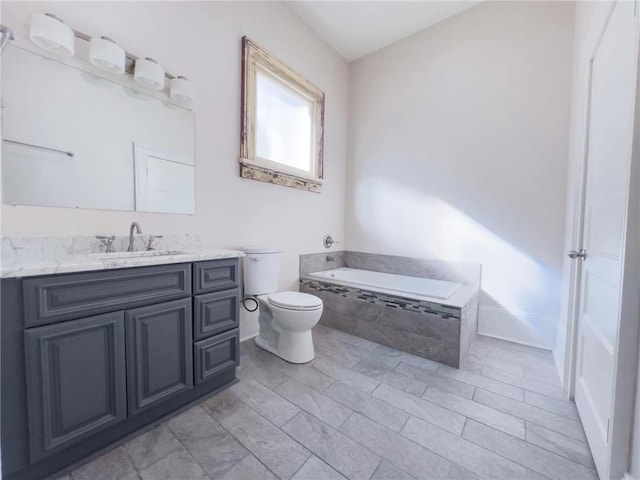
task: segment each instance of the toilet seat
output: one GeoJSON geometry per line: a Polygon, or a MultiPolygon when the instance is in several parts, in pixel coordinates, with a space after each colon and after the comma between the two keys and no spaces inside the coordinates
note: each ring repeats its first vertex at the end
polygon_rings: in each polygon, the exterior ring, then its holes
{"type": "Polygon", "coordinates": [[[287,310],[304,311],[310,311],[322,309],[323,304],[321,299],[313,295],[299,292],[289,291],[270,293],[267,298],[270,305],[287,310]]]}

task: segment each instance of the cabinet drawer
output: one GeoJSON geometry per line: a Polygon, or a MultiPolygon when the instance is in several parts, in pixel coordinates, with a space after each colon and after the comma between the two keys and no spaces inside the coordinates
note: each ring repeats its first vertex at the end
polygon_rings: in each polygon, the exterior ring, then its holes
{"type": "Polygon", "coordinates": [[[235,368],[239,362],[239,329],[235,329],[201,341],[194,343],[195,381],[197,385],[214,377],[218,374],[229,368],[235,368]]]}
{"type": "Polygon", "coordinates": [[[194,293],[198,294],[224,290],[238,287],[238,259],[226,259],[224,260],[218,260],[194,263],[194,293]]]}
{"type": "Polygon", "coordinates": [[[27,330],[25,336],[30,449],[32,462],[57,452],[124,420],[127,414],[126,400],[125,343],[123,312],[120,311],[27,330]]]}
{"type": "Polygon", "coordinates": [[[24,315],[25,325],[29,327],[101,313],[190,296],[191,290],[191,264],[175,264],[118,270],[113,270],[41,277],[23,280],[24,302],[24,315]]]}
{"type": "Polygon", "coordinates": [[[194,297],[194,336],[197,341],[225,331],[238,327],[239,319],[239,289],[225,291],[199,295],[194,297]]]}
{"type": "Polygon", "coordinates": [[[174,301],[125,311],[126,335],[127,369],[128,411],[131,416],[193,387],[192,326],[192,315],[191,298],[174,301]]]}

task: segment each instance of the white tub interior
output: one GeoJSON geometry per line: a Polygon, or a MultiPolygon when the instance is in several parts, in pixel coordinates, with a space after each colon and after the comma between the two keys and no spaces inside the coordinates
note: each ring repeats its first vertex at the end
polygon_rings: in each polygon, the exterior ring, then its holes
{"type": "Polygon", "coordinates": [[[343,267],[331,270],[311,273],[308,276],[344,286],[359,287],[384,293],[394,292],[396,295],[404,293],[413,296],[428,297],[446,300],[464,285],[457,282],[415,277],[343,267]]]}

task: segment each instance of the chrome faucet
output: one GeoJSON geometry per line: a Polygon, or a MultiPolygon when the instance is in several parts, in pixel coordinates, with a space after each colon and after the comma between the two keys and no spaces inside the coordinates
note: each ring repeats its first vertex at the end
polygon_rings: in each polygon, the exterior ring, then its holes
{"type": "Polygon", "coordinates": [[[142,234],[142,230],[140,224],[137,222],[133,222],[130,227],[129,243],[127,251],[131,252],[135,251],[134,240],[134,230],[135,228],[137,234],[142,234]]]}

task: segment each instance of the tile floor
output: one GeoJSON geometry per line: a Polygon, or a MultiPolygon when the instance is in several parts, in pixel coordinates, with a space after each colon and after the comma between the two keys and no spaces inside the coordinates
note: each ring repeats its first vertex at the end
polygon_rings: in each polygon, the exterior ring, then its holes
{"type": "Polygon", "coordinates": [[[470,349],[462,369],[458,370],[319,325],[314,330],[317,357],[310,365],[292,365],[257,348],[252,340],[241,344],[239,383],[72,472],[64,480],[141,479],[145,480],[234,479],[462,479],[597,479],[592,460],[574,404],[563,399],[550,352],[479,336],[470,349]]]}

